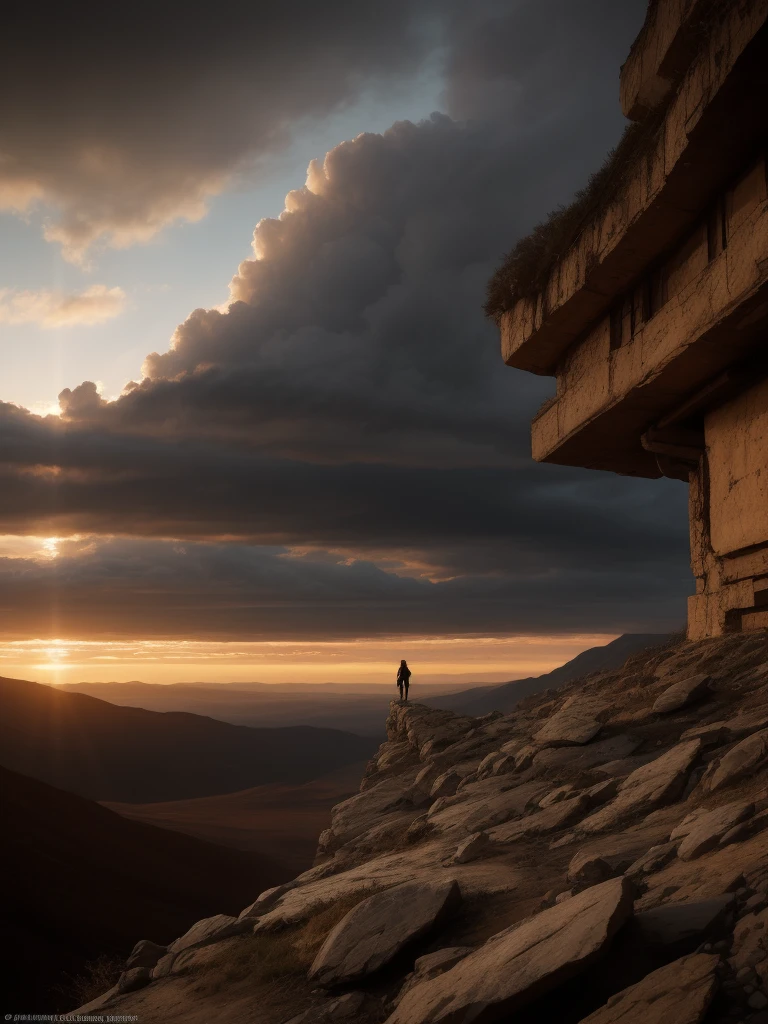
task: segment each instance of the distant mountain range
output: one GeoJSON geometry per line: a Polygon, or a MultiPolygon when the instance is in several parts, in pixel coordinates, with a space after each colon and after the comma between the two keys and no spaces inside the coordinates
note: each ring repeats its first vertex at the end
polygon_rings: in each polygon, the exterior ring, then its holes
{"type": "Polygon", "coordinates": [[[624,634],[606,645],[588,649],[563,665],[546,674],[513,681],[499,685],[476,687],[448,695],[425,699],[424,703],[430,706],[473,716],[481,716],[492,711],[510,712],[520,700],[532,694],[560,686],[595,672],[619,668],[632,655],[642,650],[663,646],[679,638],[679,634],[624,634]]]}
{"type": "MultiPolygon", "coordinates": [[[[398,695],[394,686],[351,684],[302,684],[274,686],[260,683],[209,684],[203,683],[152,684],[132,681],[119,683],[75,683],[60,687],[59,691],[85,693],[114,704],[163,711],[185,711],[240,725],[277,727],[307,725],[323,728],[334,728],[383,740],[389,700],[398,695]]],[[[503,683],[474,685],[466,684],[457,691],[455,685],[418,685],[418,679],[411,692],[412,699],[432,706],[463,711],[468,714],[482,714],[495,709],[510,710],[518,700],[540,688],[545,689],[600,669],[617,667],[633,652],[668,641],[667,634],[627,634],[604,646],[591,648],[548,674],[503,683]]]]}
{"type": "Polygon", "coordinates": [[[143,803],[207,796],[243,790],[269,783],[302,783],[371,756],[377,745],[376,740],[335,729],[295,726],[283,728],[255,728],[235,725],[185,712],[163,713],[113,704],[84,694],[69,693],[29,681],[0,678],[0,765],[94,800],[143,803]]]}
{"type": "Polygon", "coordinates": [[[200,918],[217,913],[238,913],[264,889],[288,879],[292,874],[275,849],[275,859],[213,845],[180,833],[131,821],[93,802],[0,767],[0,786],[4,835],[0,850],[0,875],[4,880],[0,934],[3,940],[3,1010],[13,1012],[71,1010],[73,1003],[68,978],[82,973],[85,962],[105,953],[126,957],[140,936],[167,944],[200,918]]]}

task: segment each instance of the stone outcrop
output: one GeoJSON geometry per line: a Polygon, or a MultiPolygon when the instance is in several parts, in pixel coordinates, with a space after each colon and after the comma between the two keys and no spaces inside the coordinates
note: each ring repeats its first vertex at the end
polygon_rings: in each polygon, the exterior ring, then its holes
{"type": "Polygon", "coordinates": [[[200,921],[166,948],[144,939],[133,949],[119,983],[82,1009],[160,1022],[203,1000],[205,1019],[227,1019],[221,1001],[266,1002],[279,990],[281,1005],[265,1017],[271,1023],[319,1024],[342,1020],[363,1024],[414,1024],[430,1021],[557,1019],[565,1005],[574,1024],[575,996],[583,1018],[599,1024],[670,1024],[689,1019],[702,1024],[751,1024],[768,992],[768,763],[763,752],[768,720],[768,635],[691,643],[634,656],[623,669],[593,675],[521,702],[513,713],[473,719],[415,704],[391,706],[387,740],[367,768],[360,792],[336,806],[318,847],[316,865],[290,882],[257,896],[238,916],[220,915],[200,921]],[[539,740],[549,721],[560,715],[554,736],[575,708],[588,709],[600,731],[583,743],[542,747],[539,740]],[[675,680],[709,676],[706,697],[660,713],[652,708],[675,680]],[[288,972],[283,981],[256,981],[274,943],[275,956],[288,972]],[[430,795],[439,779],[456,781],[439,797],[430,795]],[[715,1002],[708,1004],[715,978],[720,985],[715,1002]],[[239,962],[249,966],[235,981],[239,962]]]}
{"type": "Polygon", "coordinates": [[[700,674],[679,681],[673,684],[660,695],[653,704],[652,711],[656,713],[667,713],[678,710],[702,698],[708,693],[711,680],[710,675],[700,674]]]}
{"type": "Polygon", "coordinates": [[[746,737],[721,757],[712,762],[703,780],[703,785],[708,791],[712,792],[730,785],[761,767],[768,761],[768,729],[764,729],[746,737]]]}
{"type": "Polygon", "coordinates": [[[632,912],[632,887],[623,877],[595,887],[498,934],[444,975],[415,987],[401,1002],[386,1024],[444,1024],[463,1019],[490,1018],[489,1009],[498,1018],[526,1006],[537,995],[582,971],[597,958],[632,912]]]}
{"type": "Polygon", "coordinates": [[[754,804],[750,802],[736,801],[699,815],[691,824],[677,850],[677,856],[682,860],[691,860],[704,854],[717,845],[722,837],[732,829],[750,817],[754,810],[754,804]]]}
{"type": "Polygon", "coordinates": [[[581,822],[580,830],[586,832],[598,832],[614,826],[632,814],[646,813],[680,795],[688,775],[697,760],[701,747],[701,740],[695,739],[680,743],[664,754],[632,772],[620,786],[618,795],[601,809],[581,822]]]}
{"type": "Polygon", "coordinates": [[[581,1024],[646,1024],[649,1020],[679,1024],[700,1024],[710,1005],[718,985],[717,970],[720,960],[719,956],[708,954],[697,954],[682,958],[651,973],[640,982],[613,996],[604,1007],[582,1020],[581,1024]]]}
{"type": "Polygon", "coordinates": [[[448,918],[458,907],[461,901],[460,888],[455,880],[446,880],[438,883],[405,883],[369,897],[361,902],[344,917],[328,936],[310,968],[308,979],[329,988],[360,979],[375,972],[389,962],[408,944],[420,938],[448,918]]]}
{"type": "Polygon", "coordinates": [[[213,943],[245,931],[248,927],[248,921],[221,914],[197,922],[182,936],[169,945],[168,952],[177,954],[188,949],[195,948],[213,943]]]}

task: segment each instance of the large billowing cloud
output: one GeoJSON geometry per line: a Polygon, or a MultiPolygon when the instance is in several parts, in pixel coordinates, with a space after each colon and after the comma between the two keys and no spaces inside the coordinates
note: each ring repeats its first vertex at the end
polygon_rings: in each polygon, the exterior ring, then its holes
{"type": "Polygon", "coordinates": [[[448,54],[447,103],[469,121],[441,115],[341,144],[310,168],[306,185],[290,193],[281,218],[262,221],[254,233],[254,258],[242,263],[232,283],[228,310],[195,310],[179,328],[168,352],[148,355],[143,378],[107,404],[90,381],[62,392],[62,417],[42,419],[11,406],[1,407],[0,532],[122,536],[25,574],[28,606],[55,581],[77,621],[103,622],[124,603],[126,629],[195,635],[202,612],[231,593],[230,617],[210,612],[213,632],[259,635],[265,629],[343,635],[378,632],[656,629],[682,621],[688,578],[684,487],[669,481],[649,482],[535,464],[530,460],[529,421],[553,383],[502,366],[495,329],[480,315],[485,281],[504,250],[552,206],[579,186],[620,132],[615,71],[641,18],[641,10],[594,0],[584,5],[527,3],[445,6],[444,38],[455,41],[448,54]],[[172,595],[199,594],[199,602],[140,598],[154,563],[172,595]],[[163,537],[186,545],[180,557],[163,537]]]}
{"type": "Polygon", "coordinates": [[[41,203],[50,214],[45,233],[70,259],[82,259],[94,241],[121,247],[150,239],[161,227],[178,218],[194,220],[204,215],[209,197],[222,191],[236,174],[256,175],[260,165],[283,147],[298,127],[334,111],[370,92],[382,97],[396,89],[412,89],[424,67],[445,65],[447,111],[459,117],[535,118],[546,113],[554,93],[578,101],[580,81],[616,63],[615,39],[628,40],[641,19],[642,0],[616,4],[609,0],[593,0],[577,7],[568,0],[330,0],[321,4],[307,0],[286,4],[236,0],[224,8],[175,0],[104,3],[82,0],[76,4],[47,5],[43,16],[35,4],[16,4],[0,38],[0,209],[23,211],[41,203]]]}
{"type": "Polygon", "coordinates": [[[46,235],[76,259],[98,238],[120,246],[150,238],[163,225],[176,218],[198,219],[204,212],[208,196],[221,191],[233,173],[283,146],[297,122],[321,116],[356,98],[365,89],[393,88],[394,76],[412,74],[436,39],[434,15],[438,0],[389,0],[386,4],[365,0],[277,3],[235,0],[226,6],[173,0],[102,3],[80,0],[75,4],[47,5],[44,12],[34,4],[15,4],[0,38],[0,208],[23,210],[40,200],[55,210],[46,235]]]}

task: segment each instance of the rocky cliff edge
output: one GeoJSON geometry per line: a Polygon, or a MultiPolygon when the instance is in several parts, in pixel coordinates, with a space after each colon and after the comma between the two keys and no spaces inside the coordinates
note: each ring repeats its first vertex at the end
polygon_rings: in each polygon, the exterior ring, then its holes
{"type": "Polygon", "coordinates": [[[338,1021],[409,1024],[555,1020],[565,1024],[768,1024],[768,635],[764,631],[667,647],[633,656],[620,670],[599,673],[525,700],[512,714],[470,718],[412,703],[391,703],[385,742],[368,766],[359,793],[334,808],[331,827],[321,835],[315,866],[288,884],[261,894],[237,918],[220,915],[200,922],[166,948],[145,939],[137,944],[116,987],[72,1014],[134,1015],[145,1024],[176,1021],[269,1024],[327,1024],[338,1021]]]}

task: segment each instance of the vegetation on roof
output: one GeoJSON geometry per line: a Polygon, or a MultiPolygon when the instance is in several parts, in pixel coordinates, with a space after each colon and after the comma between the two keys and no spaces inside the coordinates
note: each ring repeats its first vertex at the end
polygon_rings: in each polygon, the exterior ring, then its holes
{"type": "Polygon", "coordinates": [[[496,321],[520,299],[535,297],[545,286],[552,268],[577,239],[588,222],[616,195],[638,157],[645,152],[656,135],[660,120],[653,118],[647,121],[628,124],[618,145],[610,151],[602,167],[592,174],[584,188],[578,191],[568,206],[560,206],[549,214],[545,220],[535,226],[532,232],[518,241],[488,282],[484,309],[487,316],[496,321]]]}

